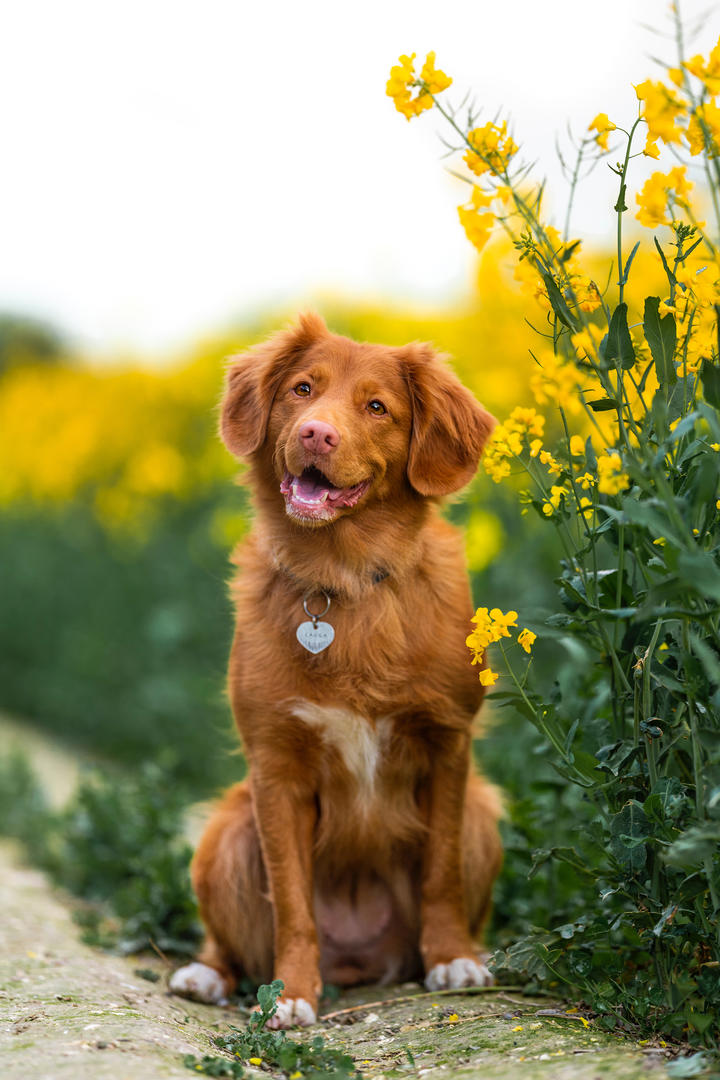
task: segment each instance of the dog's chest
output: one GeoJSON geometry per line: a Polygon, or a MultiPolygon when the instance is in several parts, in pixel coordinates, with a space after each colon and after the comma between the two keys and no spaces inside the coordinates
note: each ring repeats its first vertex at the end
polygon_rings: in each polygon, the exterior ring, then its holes
{"type": "Polygon", "coordinates": [[[371,799],[387,763],[389,746],[393,738],[393,721],[391,716],[380,717],[372,724],[364,717],[351,710],[335,706],[325,706],[302,700],[297,702],[292,710],[294,716],[318,732],[329,755],[340,762],[356,787],[360,795],[371,799]]]}

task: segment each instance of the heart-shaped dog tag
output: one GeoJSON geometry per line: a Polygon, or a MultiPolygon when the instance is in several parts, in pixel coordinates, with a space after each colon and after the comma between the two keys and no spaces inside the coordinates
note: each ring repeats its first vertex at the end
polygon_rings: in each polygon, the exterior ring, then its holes
{"type": "Polygon", "coordinates": [[[319,653],[329,646],[334,639],[335,634],[333,626],[325,622],[316,621],[312,622],[308,621],[300,624],[296,632],[297,639],[304,648],[314,654],[319,653]]]}

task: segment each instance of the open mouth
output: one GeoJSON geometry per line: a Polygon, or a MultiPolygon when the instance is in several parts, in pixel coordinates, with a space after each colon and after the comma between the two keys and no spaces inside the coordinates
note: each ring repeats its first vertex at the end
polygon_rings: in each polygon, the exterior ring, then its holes
{"type": "Polygon", "coordinates": [[[285,498],[287,512],[293,516],[318,520],[329,520],[339,509],[355,506],[370,486],[370,478],[348,487],[337,487],[316,467],[305,468],[298,477],[286,471],[279,489],[285,498]]]}

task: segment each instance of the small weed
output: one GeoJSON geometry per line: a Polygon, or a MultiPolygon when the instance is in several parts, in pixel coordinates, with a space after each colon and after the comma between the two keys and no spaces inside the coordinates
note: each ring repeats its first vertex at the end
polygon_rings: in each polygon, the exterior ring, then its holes
{"type": "MultiPolygon", "coordinates": [[[[213,1040],[218,1048],[245,1062],[261,1061],[263,1065],[278,1068],[290,1076],[298,1075],[307,1080],[342,1080],[361,1076],[350,1056],[325,1046],[323,1036],[317,1036],[307,1043],[290,1038],[285,1031],[267,1031],[266,1024],[277,1011],[277,1002],[283,990],[283,983],[278,979],[268,985],[261,985],[257,992],[259,1010],[251,1017],[245,1030],[231,1026],[227,1034],[216,1036],[213,1040]]],[[[243,1068],[233,1061],[217,1056],[198,1059],[188,1054],[183,1060],[187,1067],[211,1076],[242,1076],[244,1072],[216,1071],[228,1067],[243,1068]]]]}
{"type": "Polygon", "coordinates": [[[222,1077],[241,1078],[246,1075],[244,1066],[240,1063],[216,1056],[208,1055],[198,1058],[192,1054],[188,1054],[183,1057],[183,1062],[186,1067],[202,1074],[213,1077],[222,1077]]]}

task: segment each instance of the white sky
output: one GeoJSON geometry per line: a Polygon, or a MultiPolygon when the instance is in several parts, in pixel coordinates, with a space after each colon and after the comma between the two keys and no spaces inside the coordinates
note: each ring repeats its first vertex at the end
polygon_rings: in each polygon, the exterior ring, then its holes
{"type": "MultiPolygon", "coordinates": [[[[89,351],[164,352],[266,305],[308,302],[321,291],[434,305],[461,293],[470,279],[473,255],[456,219],[464,188],[444,172],[439,119],[429,112],[408,124],[384,94],[389,68],[401,52],[437,50],[437,65],[454,77],[450,100],[471,89],[487,120],[504,106],[527,158],[539,160],[560,205],[565,191],[553,144],[567,121],[580,133],[599,110],[618,122],[632,121],[637,103],[631,84],[656,73],[651,54],[675,62],[673,43],[650,34],[641,23],[670,30],[666,0],[366,0],[360,3],[326,0],[20,0],[5,6],[0,25],[0,91],[4,161],[0,178],[0,308],[34,313],[57,323],[89,351]]],[[[603,163],[588,184],[589,201],[579,202],[574,231],[597,237],[598,191],[612,201],[614,181],[603,163]]],[[[707,12],[690,52],[707,52],[720,34],[717,4],[683,0],[686,23],[707,12]]],[[[659,166],[642,161],[637,176],[659,166]]]]}

